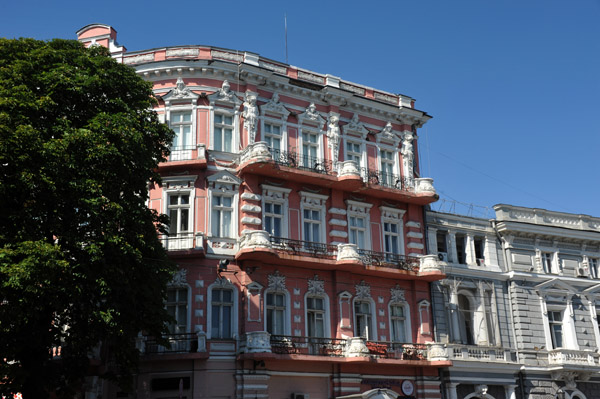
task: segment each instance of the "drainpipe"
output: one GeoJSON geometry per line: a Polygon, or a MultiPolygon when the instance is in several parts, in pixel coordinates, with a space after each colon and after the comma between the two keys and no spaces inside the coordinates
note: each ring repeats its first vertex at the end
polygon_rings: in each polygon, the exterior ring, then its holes
{"type": "MultiPolygon", "coordinates": [[[[509,265],[508,260],[506,253],[506,241],[499,233],[497,229],[497,223],[493,218],[490,221],[497,237],[500,241],[502,246],[502,257],[504,261],[505,266],[508,270],[509,265]]],[[[511,329],[514,345],[516,349],[516,359],[517,363],[520,363],[520,354],[517,343],[516,332],[514,324],[514,318],[511,317],[510,322],[511,329]]],[[[510,284],[507,284],[507,288],[509,297],[508,303],[509,301],[510,316],[514,315],[513,305],[512,300],[510,293],[510,284]]]]}

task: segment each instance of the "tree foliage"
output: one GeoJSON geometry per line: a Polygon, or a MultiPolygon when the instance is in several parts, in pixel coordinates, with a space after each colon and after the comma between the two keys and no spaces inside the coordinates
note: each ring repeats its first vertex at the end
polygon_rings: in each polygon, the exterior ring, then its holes
{"type": "Polygon", "coordinates": [[[140,330],[159,336],[168,318],[163,306],[167,283],[173,271],[156,233],[164,229],[165,219],[147,207],[148,183],[158,182],[157,165],[167,155],[173,132],[158,121],[152,109],[154,101],[150,84],[139,78],[131,67],[116,63],[102,47],[85,48],[77,41],[55,40],[46,42],[29,39],[9,40],[0,38],[0,377],[0,393],[22,392],[25,397],[42,398],[52,393],[60,397],[72,397],[74,390],[80,389],[83,377],[96,365],[95,371],[107,377],[125,378],[134,370],[138,356],[134,341],[140,330]],[[95,351],[104,361],[98,365],[88,356],[95,351]],[[53,356],[58,347],[61,357],[53,356]]]}

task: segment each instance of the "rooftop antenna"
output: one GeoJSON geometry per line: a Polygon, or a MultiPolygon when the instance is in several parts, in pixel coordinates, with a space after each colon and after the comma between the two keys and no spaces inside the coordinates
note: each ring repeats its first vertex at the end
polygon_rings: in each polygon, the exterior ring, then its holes
{"type": "Polygon", "coordinates": [[[285,54],[286,64],[289,64],[288,59],[288,53],[287,34],[287,13],[284,13],[284,17],[285,35],[285,54]]]}

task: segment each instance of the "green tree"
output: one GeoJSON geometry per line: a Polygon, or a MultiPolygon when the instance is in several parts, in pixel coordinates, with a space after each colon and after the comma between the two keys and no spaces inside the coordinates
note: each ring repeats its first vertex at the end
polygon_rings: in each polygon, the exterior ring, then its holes
{"type": "Polygon", "coordinates": [[[0,39],[0,393],[22,392],[25,398],[70,397],[80,388],[84,376],[91,371],[126,382],[135,370],[139,355],[135,347],[135,338],[141,330],[157,336],[163,333],[169,317],[163,307],[167,284],[174,270],[157,236],[157,230],[164,231],[166,219],[147,207],[148,184],[159,182],[157,166],[166,156],[174,133],[159,121],[152,108],[155,102],[150,84],[138,77],[132,68],[118,63],[101,47],[85,48],[77,41],[55,40],[48,42],[25,39],[14,40],[0,39]],[[103,362],[98,366],[89,362],[89,354],[99,347],[103,362]],[[52,355],[60,347],[60,358],[52,355]]]}

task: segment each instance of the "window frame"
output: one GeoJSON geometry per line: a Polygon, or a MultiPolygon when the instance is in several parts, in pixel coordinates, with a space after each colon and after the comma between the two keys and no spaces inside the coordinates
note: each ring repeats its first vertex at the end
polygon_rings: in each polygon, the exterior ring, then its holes
{"type": "Polygon", "coordinates": [[[291,312],[290,307],[291,303],[290,299],[290,295],[288,291],[280,289],[268,288],[264,293],[264,297],[263,301],[264,305],[264,331],[266,331],[273,335],[291,336],[291,321],[290,316],[291,312]],[[283,308],[280,310],[283,310],[283,334],[276,334],[269,331],[269,316],[269,309],[274,306],[268,304],[268,295],[274,295],[282,295],[284,299],[283,302],[283,308]]]}
{"type": "MultiPolygon", "coordinates": [[[[301,241],[306,241],[305,219],[304,214],[305,210],[313,211],[317,210],[320,214],[318,220],[319,230],[319,241],[311,241],[309,242],[322,243],[327,243],[326,228],[325,217],[326,219],[326,203],[328,196],[304,191],[300,191],[301,204],[300,208],[301,236],[301,241]]],[[[312,218],[310,224],[316,224],[312,218]]]]}
{"type": "Polygon", "coordinates": [[[410,308],[409,304],[405,301],[391,301],[388,303],[388,307],[390,342],[407,343],[412,343],[412,332],[411,321],[410,308]],[[395,325],[394,320],[398,318],[393,314],[392,307],[401,307],[404,312],[404,320],[403,318],[405,340],[403,341],[396,340],[395,331],[395,325]]]}
{"type": "Polygon", "coordinates": [[[273,236],[266,228],[266,204],[269,203],[281,205],[282,209],[282,233],[281,238],[288,238],[289,234],[289,225],[288,221],[289,205],[289,194],[292,189],[274,186],[265,184],[261,184],[260,186],[262,190],[261,206],[262,214],[262,225],[263,229],[273,236]]]}
{"type": "Polygon", "coordinates": [[[240,120],[236,120],[236,113],[225,109],[218,108],[211,113],[211,150],[228,153],[238,153],[239,149],[236,137],[237,126],[240,120]],[[231,127],[231,147],[232,151],[225,151],[225,136],[222,132],[221,142],[220,145],[222,149],[217,149],[216,131],[217,127],[225,131],[227,127],[231,127]],[[224,122],[216,122],[217,116],[221,117],[224,121],[226,117],[231,117],[231,125],[224,122]]]}
{"type": "Polygon", "coordinates": [[[175,315],[172,315],[176,321],[176,324],[168,323],[169,334],[175,335],[180,334],[185,334],[190,332],[191,328],[191,290],[189,286],[185,285],[172,285],[167,287],[167,299],[165,302],[165,308],[168,308],[170,303],[175,303],[175,315]],[[184,331],[179,331],[180,325],[178,318],[179,314],[178,309],[184,302],[179,300],[179,292],[185,290],[185,316],[186,318],[184,331]],[[168,291],[175,291],[178,299],[174,302],[168,302],[168,291]],[[175,326],[175,331],[171,331],[171,326],[175,326]]]}
{"type": "Polygon", "coordinates": [[[236,154],[240,152],[241,141],[240,122],[240,107],[242,103],[235,91],[231,90],[228,81],[224,80],[220,89],[216,89],[214,93],[208,96],[209,102],[208,111],[209,109],[209,133],[208,138],[209,144],[208,149],[219,153],[230,154],[236,154]],[[220,115],[231,116],[233,125],[232,135],[231,152],[216,149],[215,144],[215,115],[220,115]]]}
{"type": "Polygon", "coordinates": [[[378,341],[376,308],[375,301],[371,298],[359,298],[355,297],[352,302],[352,308],[354,327],[353,325],[355,337],[363,337],[366,341],[378,341]],[[367,337],[363,336],[359,330],[359,321],[357,317],[359,316],[356,311],[356,307],[357,303],[364,303],[369,304],[369,313],[360,313],[360,315],[367,315],[369,319],[367,326],[371,326],[367,331],[367,337]],[[372,337],[370,332],[372,331],[372,337]]]}
{"type": "Polygon", "coordinates": [[[227,171],[221,171],[207,177],[207,198],[208,204],[206,211],[206,231],[209,238],[237,239],[239,234],[239,186],[242,180],[227,171]],[[213,222],[214,195],[232,197],[231,206],[233,208],[231,218],[231,237],[217,237],[213,236],[213,222]]]}
{"type": "Polygon", "coordinates": [[[403,218],[406,211],[401,209],[393,208],[385,206],[380,206],[379,208],[381,212],[381,232],[382,236],[381,247],[383,253],[395,255],[406,255],[404,231],[404,222],[403,218]],[[386,233],[393,233],[390,235],[398,238],[398,253],[386,251],[386,233]],[[386,232],[385,227],[386,223],[396,224],[398,228],[398,232],[386,232]]]}
{"type": "Polygon", "coordinates": [[[196,195],[195,182],[198,176],[194,175],[184,175],[182,176],[166,176],[162,178],[161,209],[164,214],[170,215],[169,202],[171,195],[188,195],[189,200],[188,207],[188,221],[189,231],[182,233],[178,232],[176,235],[167,234],[164,238],[164,242],[166,250],[174,250],[191,249],[193,245],[196,228],[195,221],[196,195]]]}
{"type": "Polygon", "coordinates": [[[371,231],[370,212],[373,204],[351,200],[346,200],[347,212],[347,216],[348,242],[351,243],[352,232],[352,228],[351,217],[357,217],[364,218],[365,222],[364,233],[365,233],[364,242],[364,247],[357,246],[358,249],[371,250],[372,246],[371,231]]]}
{"type": "Polygon", "coordinates": [[[330,318],[329,297],[324,293],[319,294],[307,292],[304,297],[305,321],[305,333],[307,337],[316,338],[331,338],[330,318]],[[308,305],[309,299],[321,299],[323,302],[323,310],[320,312],[323,316],[323,337],[313,336],[310,335],[310,328],[309,307],[308,305]]]}
{"type": "Polygon", "coordinates": [[[178,77],[176,84],[176,88],[172,89],[163,98],[165,105],[163,114],[159,114],[159,120],[165,123],[172,129],[171,117],[172,113],[187,112],[191,112],[191,143],[189,149],[173,150],[172,149],[168,161],[192,160],[192,150],[197,149],[197,119],[198,107],[197,102],[199,95],[194,93],[186,86],[181,77],[178,77]]]}
{"type": "Polygon", "coordinates": [[[230,340],[234,339],[238,334],[238,313],[239,293],[237,287],[229,280],[225,278],[217,278],[216,281],[207,287],[207,295],[206,334],[206,339],[230,340]],[[231,329],[231,338],[224,338],[218,337],[216,338],[212,336],[212,324],[213,312],[212,305],[213,291],[214,289],[225,290],[232,290],[232,309],[230,317],[231,329]]]}

